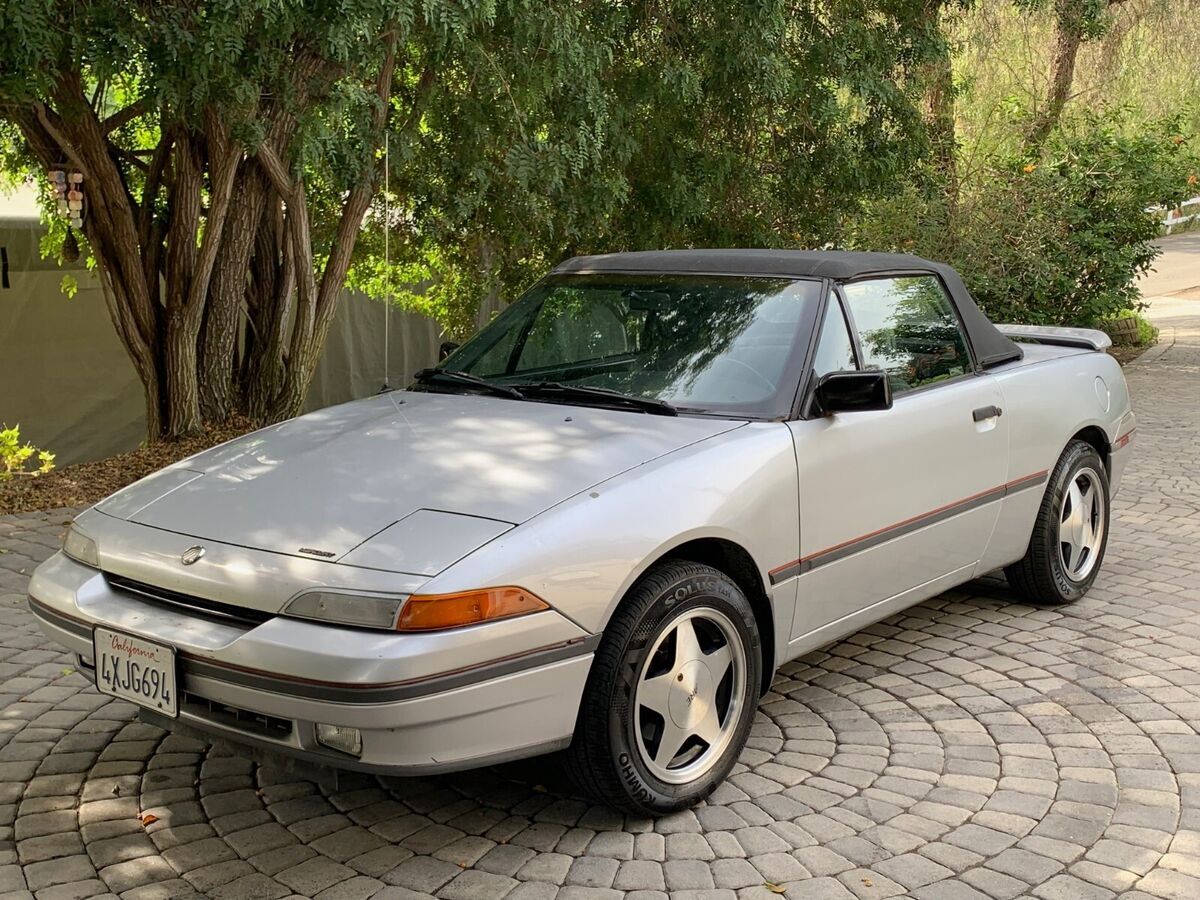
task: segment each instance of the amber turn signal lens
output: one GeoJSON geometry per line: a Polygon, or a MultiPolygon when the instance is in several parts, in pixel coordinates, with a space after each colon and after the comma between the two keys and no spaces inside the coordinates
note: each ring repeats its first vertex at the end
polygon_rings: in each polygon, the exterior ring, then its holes
{"type": "Polygon", "coordinates": [[[548,603],[522,588],[507,586],[459,593],[436,595],[413,595],[404,603],[397,626],[398,631],[423,631],[447,629],[549,609],[548,603]]]}

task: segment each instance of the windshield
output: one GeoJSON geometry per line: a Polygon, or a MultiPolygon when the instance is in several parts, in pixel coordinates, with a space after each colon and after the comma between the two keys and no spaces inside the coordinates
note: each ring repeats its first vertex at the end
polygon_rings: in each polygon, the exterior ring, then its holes
{"type": "Polygon", "coordinates": [[[714,412],[770,417],[787,414],[794,396],[801,345],[796,335],[808,332],[821,290],[818,281],[775,278],[669,274],[553,276],[535,286],[441,364],[441,368],[464,372],[504,386],[553,382],[574,387],[599,388],[666,402],[683,412],[714,412]]]}

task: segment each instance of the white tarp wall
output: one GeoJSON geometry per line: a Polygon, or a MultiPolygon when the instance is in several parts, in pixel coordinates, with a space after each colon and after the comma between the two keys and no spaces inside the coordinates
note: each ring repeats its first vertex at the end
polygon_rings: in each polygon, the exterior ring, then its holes
{"type": "MultiPolygon", "coordinates": [[[[0,219],[0,424],[20,424],[22,437],[56,454],[58,466],[97,459],[134,448],[144,439],[144,403],[140,381],[115,333],[97,280],[84,269],[68,270],[79,282],[78,295],[68,300],[59,289],[65,270],[39,256],[38,243],[43,230],[35,218],[0,219]]],[[[441,335],[438,324],[426,317],[394,309],[358,294],[347,292],[341,303],[307,398],[306,409],[313,409],[373,394],[382,386],[386,372],[393,387],[406,385],[416,369],[435,363],[441,335]],[[384,319],[390,319],[387,365],[384,356],[384,319]]]]}

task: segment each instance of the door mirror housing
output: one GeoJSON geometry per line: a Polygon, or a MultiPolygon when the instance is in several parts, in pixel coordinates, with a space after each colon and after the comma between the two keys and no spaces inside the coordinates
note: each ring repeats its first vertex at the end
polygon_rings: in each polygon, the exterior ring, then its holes
{"type": "Polygon", "coordinates": [[[448,358],[453,352],[459,348],[460,343],[448,340],[441,343],[439,349],[439,362],[448,358]]]}
{"type": "Polygon", "coordinates": [[[893,399],[888,374],[880,370],[862,370],[858,371],[835,371],[823,375],[818,382],[815,395],[819,411],[824,415],[835,413],[891,409],[893,399]]]}

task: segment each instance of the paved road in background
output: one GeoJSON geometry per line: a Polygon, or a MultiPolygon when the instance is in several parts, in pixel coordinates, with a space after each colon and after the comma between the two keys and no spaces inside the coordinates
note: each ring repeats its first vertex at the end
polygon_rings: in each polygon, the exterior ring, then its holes
{"type": "MultiPolygon", "coordinates": [[[[45,898],[316,897],[559,900],[683,898],[878,898],[908,896],[929,900],[1105,900],[1200,899],[1200,301],[1154,300],[1151,307],[1165,343],[1126,370],[1140,417],[1135,455],[1118,498],[1105,568],[1088,598],[1068,608],[1038,609],[1017,604],[1002,586],[978,584],[942,596],[784,667],[759,710],[752,738],[733,776],[701,808],[655,821],[625,817],[527,780],[528,766],[409,781],[351,777],[332,790],[137,723],[131,706],[100,696],[40,634],[22,602],[29,570],[56,548],[70,511],[0,518],[0,896],[45,898]]],[[[1189,286],[1183,249],[1164,258],[1161,284],[1189,286]]]]}
{"type": "Polygon", "coordinates": [[[1144,296],[1152,297],[1180,292],[1195,293],[1194,299],[1200,299],[1200,230],[1161,238],[1157,243],[1165,251],[1155,262],[1153,270],[1139,281],[1139,286],[1144,296]]]}

